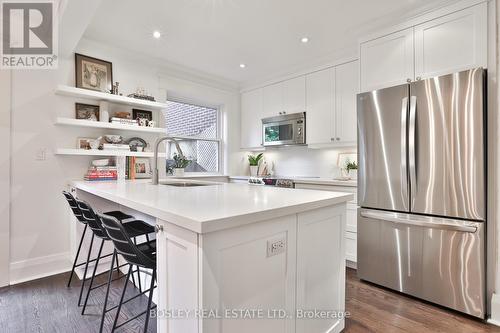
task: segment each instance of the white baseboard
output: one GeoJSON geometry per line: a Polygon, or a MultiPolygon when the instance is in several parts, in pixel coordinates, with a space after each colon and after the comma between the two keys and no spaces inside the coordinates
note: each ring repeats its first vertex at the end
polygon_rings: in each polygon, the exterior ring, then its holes
{"type": "Polygon", "coordinates": [[[66,272],[71,270],[71,264],[69,251],[62,253],[20,261],[10,263],[10,285],[16,284],[66,272]]]}
{"type": "Polygon", "coordinates": [[[357,262],[354,262],[350,260],[346,260],[346,267],[354,269],[357,269],[357,262]]]}

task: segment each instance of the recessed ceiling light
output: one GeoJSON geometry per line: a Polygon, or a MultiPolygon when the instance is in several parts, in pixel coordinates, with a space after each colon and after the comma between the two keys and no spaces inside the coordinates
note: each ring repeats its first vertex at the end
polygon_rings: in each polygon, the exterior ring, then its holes
{"type": "Polygon", "coordinates": [[[153,37],[157,39],[159,39],[161,37],[161,33],[158,31],[154,31],[153,33],[153,37]]]}
{"type": "Polygon", "coordinates": [[[245,68],[247,66],[243,63],[242,63],[238,66],[241,68],[245,68]]]}
{"type": "Polygon", "coordinates": [[[302,39],[301,37],[301,42],[304,43],[308,43],[309,39],[308,37],[303,37],[302,39]]]}

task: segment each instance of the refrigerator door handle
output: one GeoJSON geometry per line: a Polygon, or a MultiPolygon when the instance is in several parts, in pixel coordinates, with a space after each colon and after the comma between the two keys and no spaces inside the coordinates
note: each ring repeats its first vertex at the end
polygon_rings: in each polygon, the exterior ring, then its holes
{"type": "Polygon", "coordinates": [[[408,97],[404,97],[402,100],[401,115],[401,181],[401,188],[404,200],[408,203],[408,177],[407,154],[407,121],[408,101],[408,97]]]}
{"type": "Polygon", "coordinates": [[[391,212],[361,210],[360,214],[362,217],[386,221],[392,222],[398,224],[410,225],[415,226],[420,226],[428,228],[473,233],[477,232],[479,222],[471,222],[446,218],[442,218],[422,216],[391,212]]]}
{"type": "Polygon", "coordinates": [[[417,163],[416,158],[416,118],[417,96],[410,96],[410,105],[408,138],[409,160],[410,186],[411,193],[411,197],[412,203],[415,198],[416,194],[417,186],[416,163],[417,163]]]}

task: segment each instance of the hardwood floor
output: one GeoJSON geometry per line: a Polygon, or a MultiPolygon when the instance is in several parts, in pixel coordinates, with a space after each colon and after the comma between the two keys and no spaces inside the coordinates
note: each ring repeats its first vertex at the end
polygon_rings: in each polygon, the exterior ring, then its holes
{"type": "MultiPolygon", "coordinates": [[[[500,328],[486,324],[480,321],[434,305],[361,281],[357,278],[354,270],[347,269],[346,307],[350,315],[347,319],[345,332],[351,333],[390,332],[420,333],[435,332],[465,333],[500,332],[500,328]]],[[[69,275],[66,273],[0,289],[0,332],[13,333],[54,333],[81,332],[88,333],[97,332],[100,321],[99,313],[101,309],[105,290],[101,288],[94,291],[89,301],[88,312],[85,316],[80,315],[81,309],[77,305],[79,284],[77,280],[71,288],[66,288],[65,284],[69,275]]],[[[121,320],[129,318],[145,309],[147,301],[145,297],[140,297],[123,307],[121,320]]],[[[142,332],[144,316],[119,330],[121,332],[142,332]]],[[[124,280],[114,282],[111,294],[111,301],[113,305],[118,302],[124,280]]],[[[108,313],[105,332],[109,332],[114,317],[108,313]]],[[[152,319],[148,332],[156,332],[156,322],[152,319]]],[[[134,291],[130,288],[127,297],[134,296],[134,291]]]]}
{"type": "MultiPolygon", "coordinates": [[[[77,307],[80,283],[77,279],[73,279],[72,287],[67,289],[66,285],[69,273],[62,274],[0,289],[0,332],[11,333],[67,333],[71,332],[86,333],[99,332],[100,315],[105,292],[105,287],[93,290],[89,299],[85,316],[81,316],[81,307],[77,307]]],[[[119,323],[145,310],[147,306],[147,299],[144,295],[122,306],[119,323]]],[[[113,282],[110,294],[110,306],[118,305],[125,278],[113,282]]],[[[145,315],[137,319],[116,331],[135,333],[143,331],[145,315]]],[[[104,332],[110,332],[114,318],[115,310],[107,313],[104,332]]],[[[150,320],[148,333],[156,332],[156,320],[150,320]]],[[[126,298],[136,295],[130,283],[127,288],[126,298]]],[[[100,276],[98,283],[104,283],[107,276],[100,276]]]]}
{"type": "Polygon", "coordinates": [[[343,332],[356,333],[361,332],[365,333],[376,332],[394,332],[417,333],[438,332],[461,333],[500,332],[500,327],[486,324],[481,321],[435,305],[379,287],[369,283],[360,281],[356,276],[356,271],[348,268],[347,272],[346,303],[346,311],[350,312],[350,316],[346,321],[346,328],[343,332]]]}

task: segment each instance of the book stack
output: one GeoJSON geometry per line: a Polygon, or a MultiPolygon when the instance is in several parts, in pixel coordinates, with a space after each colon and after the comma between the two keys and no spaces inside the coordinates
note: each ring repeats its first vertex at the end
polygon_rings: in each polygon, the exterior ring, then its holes
{"type": "Polygon", "coordinates": [[[129,125],[133,125],[138,126],[138,124],[137,120],[124,118],[114,117],[113,116],[110,120],[111,123],[118,124],[129,125]]]}
{"type": "Polygon", "coordinates": [[[88,170],[85,176],[84,175],[84,180],[89,181],[102,181],[117,180],[117,170],[116,166],[109,166],[97,167],[93,166],[88,169],[88,170]]]}
{"type": "Polygon", "coordinates": [[[136,178],[135,167],[136,157],[126,157],[126,169],[125,171],[126,175],[126,179],[131,180],[137,179],[136,178]]]}

